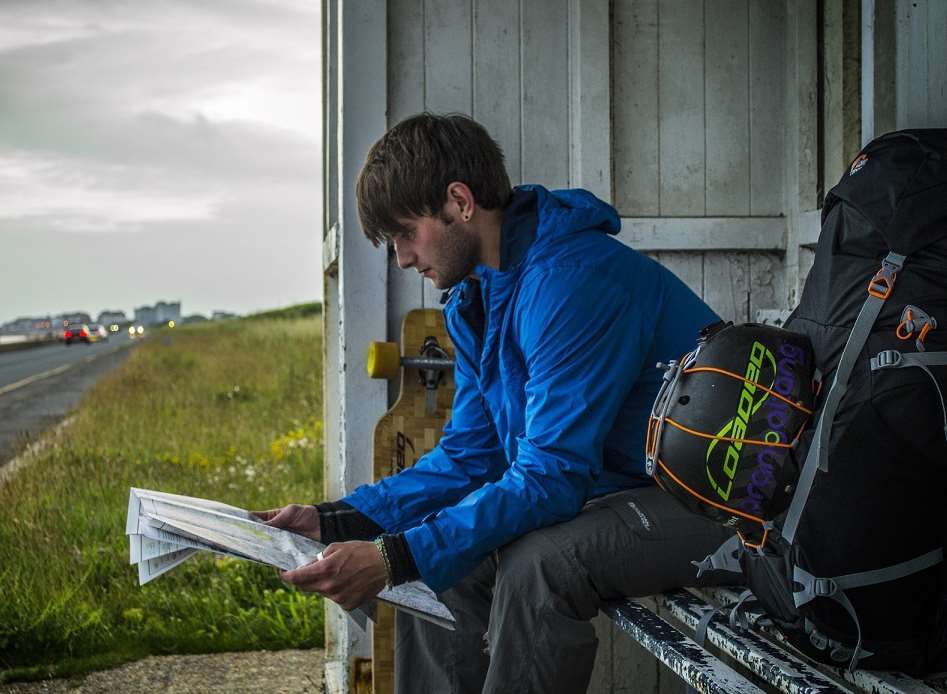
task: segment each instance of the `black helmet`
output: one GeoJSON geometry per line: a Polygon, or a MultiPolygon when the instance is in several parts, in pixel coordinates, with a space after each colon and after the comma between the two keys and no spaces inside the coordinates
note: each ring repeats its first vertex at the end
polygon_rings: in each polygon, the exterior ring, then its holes
{"type": "Polygon", "coordinates": [[[793,495],[801,464],[795,457],[796,445],[812,413],[819,385],[814,378],[814,354],[808,337],[768,325],[746,324],[736,326],[721,322],[702,330],[696,350],[665,366],[666,373],[649,421],[646,449],[647,469],[659,485],[683,502],[687,507],[739,532],[747,544],[762,545],[772,520],[786,509],[793,495]]]}

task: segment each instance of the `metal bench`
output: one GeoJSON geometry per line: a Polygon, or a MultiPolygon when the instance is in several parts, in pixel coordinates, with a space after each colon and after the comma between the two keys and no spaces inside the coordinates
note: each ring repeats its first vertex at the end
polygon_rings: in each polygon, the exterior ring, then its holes
{"type": "Polygon", "coordinates": [[[679,677],[692,690],[709,694],[744,694],[766,692],[783,692],[789,694],[849,692],[869,692],[873,694],[932,694],[947,692],[947,681],[943,674],[921,681],[901,673],[858,670],[854,672],[815,663],[789,646],[774,629],[768,628],[761,614],[747,609],[750,630],[734,631],[725,617],[714,618],[708,626],[705,647],[693,641],[694,628],[706,610],[735,603],[737,596],[735,590],[719,589],[678,590],[655,597],[656,602],[630,599],[610,603],[604,611],[616,625],[679,677]]]}

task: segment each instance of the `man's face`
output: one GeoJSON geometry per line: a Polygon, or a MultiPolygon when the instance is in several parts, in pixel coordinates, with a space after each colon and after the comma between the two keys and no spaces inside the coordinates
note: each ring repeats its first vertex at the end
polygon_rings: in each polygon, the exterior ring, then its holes
{"type": "Polygon", "coordinates": [[[393,236],[392,240],[399,265],[402,269],[414,268],[438,289],[447,289],[457,284],[473,272],[481,257],[481,244],[479,235],[467,225],[456,221],[449,217],[445,219],[429,216],[397,220],[411,233],[393,236]]]}

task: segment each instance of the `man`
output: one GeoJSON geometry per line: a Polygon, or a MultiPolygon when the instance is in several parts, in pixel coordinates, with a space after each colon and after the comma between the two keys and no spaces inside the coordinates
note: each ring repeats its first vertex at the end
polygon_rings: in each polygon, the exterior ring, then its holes
{"type": "Polygon", "coordinates": [[[401,268],[413,269],[450,294],[443,313],[456,351],[456,390],[451,419],[438,446],[412,468],[374,484],[362,486],[340,501],[312,506],[293,505],[261,514],[269,523],[331,543],[321,560],[282,575],[303,590],[319,592],[348,610],[363,603],[387,585],[421,578],[439,594],[458,620],[455,633],[399,616],[398,683],[399,692],[583,692],[588,684],[597,644],[590,621],[604,600],[647,594],[697,582],[691,561],[702,558],[726,540],[726,531],[692,514],[653,486],[644,469],[644,436],[648,416],[663,375],[654,364],[674,358],[693,348],[699,329],[718,320],[712,311],[670,272],[612,238],[621,225],[616,210],[582,190],[551,192],[537,185],[511,189],[500,149],[480,125],[465,117],[421,114],[396,125],[373,146],[357,181],[358,208],[364,233],[376,245],[391,243],[401,268]]]}

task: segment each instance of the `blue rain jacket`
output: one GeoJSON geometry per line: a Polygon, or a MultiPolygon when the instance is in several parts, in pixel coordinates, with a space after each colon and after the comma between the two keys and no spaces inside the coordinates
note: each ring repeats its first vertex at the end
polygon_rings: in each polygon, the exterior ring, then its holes
{"type": "Polygon", "coordinates": [[[502,224],[505,251],[515,231],[514,260],[507,268],[476,267],[479,282],[468,279],[455,287],[443,312],[455,350],[455,396],[450,420],[438,445],[414,466],[374,484],[362,486],[343,499],[390,533],[403,532],[423,580],[437,593],[449,588],[471,571],[490,552],[531,530],[573,518],[588,499],[622,489],[651,484],[644,467],[644,442],[647,419],[664,373],[654,366],[693,349],[699,329],[719,319],[690,289],[665,268],[612,238],[621,225],[616,210],[584,190],[549,191],[539,186],[518,187],[502,224]]]}

